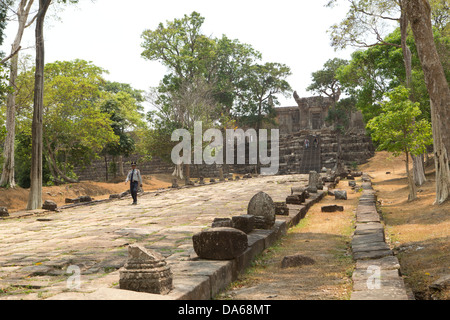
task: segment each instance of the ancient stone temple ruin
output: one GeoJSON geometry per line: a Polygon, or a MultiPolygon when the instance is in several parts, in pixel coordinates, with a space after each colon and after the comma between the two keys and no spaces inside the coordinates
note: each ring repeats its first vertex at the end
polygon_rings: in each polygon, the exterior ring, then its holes
{"type": "MultiPolygon", "coordinates": [[[[297,106],[276,108],[278,128],[280,133],[279,150],[279,169],[278,174],[307,174],[311,171],[321,172],[323,168],[332,169],[337,169],[337,159],[340,158],[340,164],[350,166],[365,163],[368,159],[374,156],[374,149],[371,139],[366,133],[362,112],[352,112],[349,116],[349,122],[345,134],[339,135],[332,124],[327,123],[326,119],[333,104],[332,98],[318,97],[301,98],[294,92],[294,96],[297,106]],[[308,148],[306,144],[307,139],[310,143],[308,148]],[[341,152],[338,153],[339,145],[341,152]]],[[[238,164],[237,157],[232,165],[191,165],[190,176],[194,178],[200,178],[200,184],[204,183],[203,178],[214,178],[222,181],[225,175],[232,173],[239,174],[254,174],[257,167],[249,162],[249,140],[243,142],[245,150],[245,164],[238,164]]],[[[155,174],[171,174],[174,170],[174,164],[163,161],[156,157],[151,161],[142,161],[142,156],[134,155],[132,157],[123,159],[124,163],[129,163],[133,161],[137,161],[142,174],[146,175],[155,174]]],[[[75,173],[83,180],[99,180],[108,175],[108,163],[112,160],[106,159],[95,161],[87,168],[75,168],[75,173]]],[[[234,150],[238,150],[241,145],[236,144],[234,150]]],[[[177,187],[177,181],[174,181],[174,187],[177,187]]],[[[228,142],[224,139],[224,145],[228,142]]]]}
{"type": "Polygon", "coordinates": [[[280,132],[280,174],[319,172],[324,168],[331,169],[336,169],[338,156],[343,165],[351,166],[355,164],[362,164],[374,155],[375,150],[370,137],[366,133],[362,112],[358,111],[349,114],[349,124],[345,133],[339,136],[333,125],[327,124],[326,119],[332,104],[332,98],[316,97],[300,98],[295,91],[294,96],[297,106],[276,108],[280,132]],[[341,152],[337,153],[340,145],[341,152]]]}

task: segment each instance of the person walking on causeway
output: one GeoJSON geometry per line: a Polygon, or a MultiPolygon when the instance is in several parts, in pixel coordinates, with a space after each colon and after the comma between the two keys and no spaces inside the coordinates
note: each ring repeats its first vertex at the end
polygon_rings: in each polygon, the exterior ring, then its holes
{"type": "Polygon", "coordinates": [[[132,196],[133,200],[132,206],[133,205],[137,205],[137,197],[139,185],[142,189],[143,186],[142,177],[139,169],[136,168],[137,165],[136,162],[132,162],[132,170],[130,170],[127,176],[125,183],[130,182],[130,192],[132,196]]]}

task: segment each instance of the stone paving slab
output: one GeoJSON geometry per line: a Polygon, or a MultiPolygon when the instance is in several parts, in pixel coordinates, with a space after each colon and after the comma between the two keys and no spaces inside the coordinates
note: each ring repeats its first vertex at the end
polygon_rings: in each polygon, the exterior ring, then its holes
{"type": "Polygon", "coordinates": [[[351,300],[358,300],[356,301],[364,300],[369,300],[373,301],[380,300],[384,301],[387,300],[393,300],[397,301],[402,300],[408,300],[408,297],[404,289],[393,289],[387,290],[384,288],[377,290],[373,290],[355,291],[352,293],[351,300]]]}
{"type": "Polygon", "coordinates": [[[352,249],[353,253],[364,252],[373,251],[390,250],[390,247],[384,242],[367,242],[369,243],[365,243],[358,245],[356,245],[352,246],[352,249]]]}
{"type": "Polygon", "coordinates": [[[356,269],[361,269],[366,270],[370,267],[376,266],[381,268],[381,270],[398,270],[400,269],[400,265],[397,257],[393,256],[389,256],[378,259],[364,260],[358,260],[356,264],[356,269]]]}
{"type": "MultiPolygon", "coordinates": [[[[305,186],[308,182],[308,175],[264,177],[149,193],[140,196],[138,206],[131,206],[131,200],[127,198],[70,207],[58,212],[39,211],[30,216],[13,217],[0,221],[0,288],[12,289],[16,283],[36,283],[37,293],[0,296],[0,299],[36,299],[39,293],[52,296],[56,299],[72,295],[93,299],[97,290],[105,288],[114,288],[119,280],[119,270],[127,260],[127,248],[129,244],[137,243],[162,254],[171,265],[191,261],[197,263],[192,243],[193,234],[209,227],[215,218],[226,218],[246,214],[248,203],[252,196],[260,191],[266,192],[276,201],[284,201],[291,192],[291,188],[305,186]],[[82,286],[79,291],[67,292],[66,282],[71,275],[66,273],[68,266],[79,267],[82,286]]],[[[289,217],[278,217],[274,230],[257,230],[249,236],[250,248],[238,259],[233,262],[231,276],[228,267],[219,267],[214,271],[205,270],[189,277],[181,272],[175,278],[176,290],[168,299],[208,299],[225,283],[216,280],[224,278],[228,281],[242,272],[241,268],[249,265],[255,256],[287,232],[288,228],[298,223],[310,207],[323,197],[325,193],[318,193],[300,206],[290,206],[289,217]]],[[[118,291],[98,291],[97,298],[108,295],[114,296],[118,291]]]]}
{"type": "Polygon", "coordinates": [[[352,247],[353,257],[356,262],[356,268],[352,275],[353,285],[353,291],[351,296],[351,300],[408,300],[403,279],[399,273],[400,265],[389,246],[386,242],[384,228],[379,214],[376,207],[377,196],[369,179],[366,177],[363,187],[364,191],[356,210],[356,222],[355,229],[351,245],[352,247]]]}

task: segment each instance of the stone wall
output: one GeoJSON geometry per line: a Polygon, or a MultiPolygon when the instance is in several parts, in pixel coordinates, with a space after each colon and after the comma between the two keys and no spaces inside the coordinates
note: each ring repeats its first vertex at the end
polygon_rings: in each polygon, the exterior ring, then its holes
{"type": "MultiPolygon", "coordinates": [[[[283,135],[280,139],[280,174],[289,174],[298,173],[301,163],[304,151],[304,141],[308,135],[319,134],[320,140],[321,156],[322,161],[321,166],[332,169],[336,166],[338,147],[337,135],[335,131],[331,130],[321,130],[320,135],[317,131],[303,130],[293,134],[283,135]]],[[[376,153],[371,138],[366,135],[364,131],[355,131],[348,135],[341,136],[341,149],[342,151],[341,158],[345,165],[350,167],[355,163],[359,165],[367,162],[376,153]]]]}

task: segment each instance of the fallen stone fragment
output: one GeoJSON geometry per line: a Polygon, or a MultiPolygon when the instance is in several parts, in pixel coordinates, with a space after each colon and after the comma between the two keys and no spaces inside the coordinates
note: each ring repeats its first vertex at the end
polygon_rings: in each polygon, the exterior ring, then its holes
{"type": "Polygon", "coordinates": [[[288,256],[284,257],[281,263],[281,268],[285,268],[298,267],[306,265],[314,265],[316,261],[311,258],[301,255],[294,255],[292,256],[288,256]]]}
{"type": "Polygon", "coordinates": [[[0,217],[9,217],[9,213],[7,208],[5,207],[0,207],[0,217]]]}
{"type": "Polygon", "coordinates": [[[211,227],[214,228],[223,227],[227,227],[231,228],[232,226],[232,222],[230,218],[215,218],[213,222],[211,227]]]}
{"type": "Polygon", "coordinates": [[[343,212],[345,207],[336,205],[331,205],[329,206],[323,206],[321,209],[322,212],[343,212]]]}
{"type": "Polygon", "coordinates": [[[289,215],[289,209],[287,206],[286,202],[274,202],[275,206],[275,213],[276,215],[287,216],[289,215]]]}
{"type": "Polygon", "coordinates": [[[143,247],[136,245],[130,245],[128,249],[129,258],[123,269],[119,269],[120,277],[120,289],[157,294],[167,294],[173,289],[173,275],[164,258],[162,255],[154,251],[148,250],[143,247]]]}
{"type": "Polygon", "coordinates": [[[254,216],[248,215],[240,215],[242,216],[238,216],[232,217],[232,224],[233,228],[235,228],[247,234],[254,230],[255,221],[254,216]]]}
{"type": "Polygon", "coordinates": [[[274,226],[276,218],[275,211],[275,205],[271,197],[267,194],[263,192],[259,192],[250,200],[247,211],[247,215],[253,215],[255,218],[255,229],[270,229],[274,226]]]}
{"type": "Polygon", "coordinates": [[[285,203],[288,204],[297,205],[301,205],[305,200],[303,196],[298,194],[296,195],[292,195],[287,197],[285,203]]]}
{"type": "Polygon", "coordinates": [[[43,205],[42,208],[44,210],[52,211],[56,211],[57,207],[57,205],[54,201],[48,200],[46,200],[43,205]]]}
{"type": "Polygon", "coordinates": [[[430,284],[430,289],[434,290],[435,291],[442,291],[449,287],[450,287],[450,274],[448,274],[441,277],[431,285],[430,284]]]}
{"type": "Polygon", "coordinates": [[[248,239],[246,234],[240,230],[233,228],[212,228],[193,235],[193,244],[195,252],[201,259],[216,260],[233,260],[242,254],[248,247],[248,239]]]}
{"type": "Polygon", "coordinates": [[[347,200],[347,192],[344,190],[337,190],[334,192],[335,198],[335,200],[347,200]]]}

